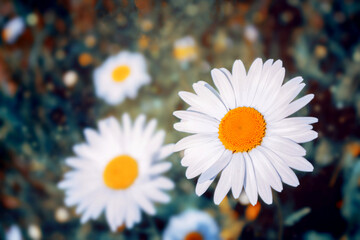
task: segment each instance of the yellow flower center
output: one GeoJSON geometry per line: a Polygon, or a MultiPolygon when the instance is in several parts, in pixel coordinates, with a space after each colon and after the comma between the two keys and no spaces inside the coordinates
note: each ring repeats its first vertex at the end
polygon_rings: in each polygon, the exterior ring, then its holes
{"type": "Polygon", "coordinates": [[[266,125],[263,115],[259,113],[256,109],[249,107],[239,107],[229,111],[222,119],[220,123],[219,128],[218,137],[225,147],[225,148],[234,152],[247,152],[261,144],[262,140],[265,135],[266,125]]]}
{"type": "Polygon", "coordinates": [[[176,47],[174,50],[174,55],[176,59],[180,60],[184,60],[193,56],[196,52],[196,48],[192,46],[187,46],[189,47],[176,47]]]}
{"type": "Polygon", "coordinates": [[[115,68],[112,73],[112,77],[115,82],[121,82],[125,80],[130,74],[130,68],[126,65],[122,65],[115,68]]]}
{"type": "Polygon", "coordinates": [[[196,232],[192,232],[188,233],[185,237],[184,240],[203,240],[203,237],[200,233],[196,232]]]}
{"type": "Polygon", "coordinates": [[[111,160],[107,165],[103,173],[103,178],[106,185],[108,187],[116,190],[125,189],[129,187],[133,184],[136,179],[138,175],[138,165],[135,159],[127,155],[120,155],[111,160]]]}

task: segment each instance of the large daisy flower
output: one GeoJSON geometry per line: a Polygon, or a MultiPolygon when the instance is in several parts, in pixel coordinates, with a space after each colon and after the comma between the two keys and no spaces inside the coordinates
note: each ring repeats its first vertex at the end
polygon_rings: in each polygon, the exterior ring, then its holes
{"type": "Polygon", "coordinates": [[[315,117],[289,117],[307,104],[313,99],[314,95],[309,94],[296,100],[293,100],[305,86],[301,77],[295,77],[282,85],[284,79],[285,71],[280,60],[273,63],[273,59],[263,63],[261,59],[255,59],[247,74],[242,61],[238,60],[233,64],[232,74],[224,68],[212,70],[211,74],[218,91],[205,82],[200,81],[192,85],[196,93],[180,92],[180,97],[191,106],[185,111],[175,111],[174,115],[182,120],[174,125],[175,130],[195,134],[184,138],[176,144],[175,151],[185,150],[181,164],[187,167],[186,174],[187,178],[193,178],[200,175],[196,188],[196,194],[201,195],[206,191],[217,175],[222,172],[214,194],[214,203],[219,204],[231,188],[234,197],[238,198],[243,188],[252,204],[255,205],[259,195],[267,205],[272,203],[272,196],[271,187],[277,191],[283,191],[282,182],[292,186],[299,186],[299,181],[291,168],[302,171],[313,171],[313,166],[304,158],[306,151],[299,143],[309,142],[318,136],[310,124],[317,122],[315,117]]]}
{"type": "Polygon", "coordinates": [[[121,103],[127,97],[132,99],[136,97],[139,89],[142,86],[150,83],[151,79],[147,71],[146,59],[139,53],[132,53],[127,51],[123,51],[115,55],[110,57],[99,67],[94,72],[94,81],[96,93],[98,97],[104,99],[108,104],[115,105],[121,103]]]}
{"type": "Polygon", "coordinates": [[[215,240],[220,239],[219,234],[220,234],[218,226],[213,218],[207,213],[202,211],[196,210],[187,210],[179,215],[172,217],[170,221],[163,234],[163,240],[215,240]]]}
{"type": "Polygon", "coordinates": [[[155,214],[154,202],[167,203],[171,198],[162,190],[168,190],[174,187],[173,181],[160,175],[170,169],[171,163],[161,161],[172,153],[173,144],[163,146],[165,131],[154,132],[157,124],[155,119],[145,124],[145,115],[141,115],[135,120],[133,127],[128,114],[123,114],[121,126],[113,116],[99,122],[98,131],[86,128],[84,132],[87,142],[74,146],[75,157],[66,158],[66,164],[75,169],[65,174],[64,180],[59,183],[59,187],[65,190],[66,195],[65,202],[67,206],[77,206],[76,212],[82,215],[80,222],[84,223],[91,219],[96,219],[104,210],[108,224],[113,232],[124,223],[129,229],[141,220],[141,209],[151,215],[155,214]]]}

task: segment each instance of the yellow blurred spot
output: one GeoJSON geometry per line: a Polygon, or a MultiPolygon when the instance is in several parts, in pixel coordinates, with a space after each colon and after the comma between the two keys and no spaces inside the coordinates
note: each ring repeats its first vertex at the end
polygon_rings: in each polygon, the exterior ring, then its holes
{"type": "Polygon", "coordinates": [[[349,144],[348,143],[347,150],[350,152],[353,157],[356,157],[360,155],[360,144],[356,142],[354,142],[349,144]]]}
{"type": "Polygon", "coordinates": [[[93,60],[91,55],[88,53],[84,53],[80,54],[80,55],[78,59],[80,65],[84,67],[85,67],[92,63],[93,60]]]}
{"type": "Polygon", "coordinates": [[[5,42],[7,42],[9,37],[10,31],[9,29],[3,29],[2,33],[2,37],[5,42]]]}
{"type": "Polygon", "coordinates": [[[138,41],[138,44],[140,49],[144,49],[148,48],[149,44],[149,37],[145,36],[147,35],[142,35],[138,41]]]}
{"type": "Polygon", "coordinates": [[[246,219],[251,221],[255,220],[258,216],[260,212],[261,208],[261,204],[258,202],[255,206],[249,205],[247,207],[245,211],[245,213],[246,219]]]}
{"type": "Polygon", "coordinates": [[[125,231],[126,225],[124,224],[122,225],[117,228],[117,232],[122,232],[124,229],[125,231]]]}
{"type": "Polygon", "coordinates": [[[327,48],[325,46],[321,45],[317,45],[315,49],[315,56],[320,59],[322,59],[326,57],[327,55],[327,48]]]}

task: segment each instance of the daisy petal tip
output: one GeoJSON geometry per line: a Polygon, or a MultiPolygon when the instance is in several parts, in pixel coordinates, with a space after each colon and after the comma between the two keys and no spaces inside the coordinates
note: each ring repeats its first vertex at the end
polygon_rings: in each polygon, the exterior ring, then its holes
{"type": "Polygon", "coordinates": [[[224,198],[220,199],[222,198],[214,198],[214,202],[217,206],[218,205],[222,202],[224,198]]]}

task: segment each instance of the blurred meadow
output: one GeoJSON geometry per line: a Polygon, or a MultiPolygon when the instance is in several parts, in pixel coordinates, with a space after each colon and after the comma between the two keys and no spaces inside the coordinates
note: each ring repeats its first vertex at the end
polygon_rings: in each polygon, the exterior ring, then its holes
{"type": "Polygon", "coordinates": [[[322,0],[240,1],[200,0],[196,1],[112,0],[19,1],[0,0],[0,122],[0,239],[4,239],[11,226],[19,227],[23,239],[160,239],[171,217],[189,209],[198,209],[209,213],[218,224],[222,239],[343,239],[360,239],[360,54],[360,2],[353,0],[340,1],[322,0]],[[213,203],[214,185],[200,198],[194,193],[196,179],[188,180],[180,163],[182,153],[174,153],[167,159],[174,165],[166,175],[175,182],[175,188],[170,191],[171,203],[156,205],[157,213],[153,216],[142,213],[142,221],[131,229],[120,228],[115,232],[110,231],[103,215],[98,219],[82,225],[74,209],[64,206],[64,192],[56,186],[70,168],[64,164],[64,158],[74,155],[72,146],[84,141],[83,129],[87,127],[97,128],[97,121],[113,115],[118,119],[127,111],[133,120],[141,113],[146,114],[148,120],[154,118],[158,120],[157,128],[166,130],[165,143],[175,143],[185,136],[172,128],[177,120],[172,113],[189,107],[177,96],[179,91],[192,91],[192,84],[200,80],[212,84],[210,69],[224,67],[230,70],[235,59],[242,59],[247,69],[256,57],[267,59],[281,59],[286,70],[285,80],[301,75],[307,85],[300,95],[315,93],[315,99],[298,114],[317,117],[320,121],[313,126],[319,134],[318,139],[303,145],[307,151],[306,158],[315,166],[312,173],[295,172],[301,184],[295,188],[286,185],[281,193],[273,192],[274,204],[267,205],[261,201],[254,208],[244,199],[236,200],[230,195],[218,206],[213,203]],[[142,53],[146,60],[151,83],[140,88],[136,99],[126,99],[120,104],[110,105],[96,96],[93,80],[93,71],[107,59],[123,50],[142,53]],[[17,37],[12,40],[7,23],[18,18],[23,26],[17,37]]]}

